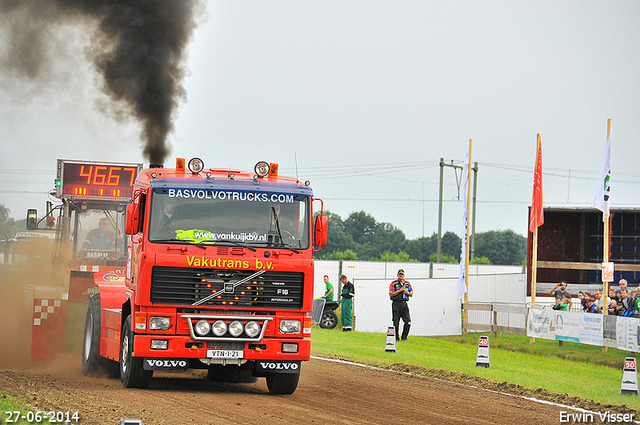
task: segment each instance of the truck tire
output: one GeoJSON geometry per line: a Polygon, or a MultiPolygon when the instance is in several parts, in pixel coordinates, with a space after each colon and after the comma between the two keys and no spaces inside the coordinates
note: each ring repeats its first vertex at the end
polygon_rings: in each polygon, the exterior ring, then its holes
{"type": "Polygon", "coordinates": [[[266,377],[267,386],[271,394],[284,394],[289,395],[294,393],[297,387],[299,380],[299,373],[269,373],[266,377]]]}
{"type": "Polygon", "coordinates": [[[120,375],[121,381],[125,388],[148,388],[153,374],[153,370],[144,370],[143,362],[143,358],[133,356],[133,343],[134,335],[131,326],[131,316],[129,315],[125,320],[122,331],[122,337],[120,355],[120,375]]]}
{"type": "Polygon", "coordinates": [[[96,377],[102,377],[106,376],[113,378],[118,377],[118,363],[100,356],[101,315],[101,309],[100,294],[96,294],[90,297],[85,322],[83,341],[82,364],[82,371],[85,376],[96,377]]]}
{"type": "Polygon", "coordinates": [[[322,316],[319,322],[319,327],[323,328],[324,329],[332,329],[336,327],[338,322],[338,318],[336,313],[334,311],[330,310],[325,310],[327,311],[324,311],[322,316]]]}

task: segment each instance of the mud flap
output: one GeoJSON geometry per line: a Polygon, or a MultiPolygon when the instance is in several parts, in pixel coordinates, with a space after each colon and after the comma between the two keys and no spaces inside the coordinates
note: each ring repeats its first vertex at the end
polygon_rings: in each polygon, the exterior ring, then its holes
{"type": "Polygon", "coordinates": [[[301,361],[288,361],[266,360],[257,360],[255,368],[254,376],[265,376],[272,373],[278,373],[299,374],[300,372],[301,361]]]}
{"type": "Polygon", "coordinates": [[[144,370],[152,370],[175,371],[184,371],[188,368],[189,364],[189,359],[179,359],[173,358],[169,359],[165,358],[144,358],[143,364],[144,370]]]}

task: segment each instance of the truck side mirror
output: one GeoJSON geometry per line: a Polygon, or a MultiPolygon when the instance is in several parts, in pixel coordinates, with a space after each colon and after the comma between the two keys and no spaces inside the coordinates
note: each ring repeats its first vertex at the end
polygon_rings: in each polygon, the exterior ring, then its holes
{"type": "Polygon", "coordinates": [[[26,224],[26,229],[29,230],[36,230],[37,228],[37,210],[35,209],[28,209],[27,211],[26,224]]]}
{"type": "Polygon", "coordinates": [[[329,217],[322,215],[317,215],[315,221],[315,229],[314,244],[319,247],[325,246],[327,243],[328,218],[329,217]]]}
{"type": "Polygon", "coordinates": [[[127,203],[126,217],[125,234],[132,235],[138,233],[139,227],[139,205],[135,203],[127,203]]]}

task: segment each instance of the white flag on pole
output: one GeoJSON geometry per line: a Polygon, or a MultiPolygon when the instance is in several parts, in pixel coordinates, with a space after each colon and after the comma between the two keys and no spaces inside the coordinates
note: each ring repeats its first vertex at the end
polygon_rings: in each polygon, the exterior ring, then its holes
{"type": "Polygon", "coordinates": [[[611,152],[612,132],[610,129],[605,152],[598,182],[598,188],[594,200],[593,206],[603,212],[603,221],[606,214],[609,214],[610,206],[610,189],[611,167],[610,162],[611,152]]]}
{"type": "Polygon", "coordinates": [[[466,266],[466,249],[468,230],[468,219],[467,202],[468,194],[469,172],[469,152],[467,152],[464,163],[462,176],[463,184],[463,219],[464,223],[460,259],[459,287],[460,299],[464,300],[464,294],[467,292],[465,276],[466,266]]]}

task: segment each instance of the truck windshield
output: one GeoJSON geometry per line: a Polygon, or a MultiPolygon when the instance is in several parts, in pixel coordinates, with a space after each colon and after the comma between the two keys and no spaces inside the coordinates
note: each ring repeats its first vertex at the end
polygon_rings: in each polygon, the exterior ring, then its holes
{"type": "Polygon", "coordinates": [[[126,242],[124,237],[124,212],[119,212],[101,209],[88,209],[84,211],[77,211],[77,217],[76,228],[77,236],[75,240],[76,245],[75,250],[77,259],[110,260],[118,260],[123,258],[126,251],[126,242]]]}
{"type": "Polygon", "coordinates": [[[309,247],[308,210],[309,196],[280,193],[233,192],[233,197],[227,192],[214,193],[210,190],[163,189],[154,189],[151,201],[151,210],[149,238],[151,242],[165,242],[229,245],[245,245],[253,248],[262,247],[278,247],[294,249],[305,249],[309,247]]]}

